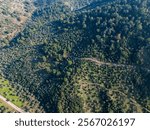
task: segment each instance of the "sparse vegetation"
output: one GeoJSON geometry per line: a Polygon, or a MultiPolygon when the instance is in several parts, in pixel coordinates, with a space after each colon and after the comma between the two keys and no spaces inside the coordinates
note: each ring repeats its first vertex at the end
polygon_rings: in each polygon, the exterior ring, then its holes
{"type": "Polygon", "coordinates": [[[33,5],[31,0],[17,0],[13,1],[7,0],[1,0],[0,3],[0,47],[2,47],[8,45],[9,41],[10,40],[16,35],[17,35],[18,32],[22,30],[24,25],[27,20],[31,15],[33,11],[34,10],[33,5]]]}

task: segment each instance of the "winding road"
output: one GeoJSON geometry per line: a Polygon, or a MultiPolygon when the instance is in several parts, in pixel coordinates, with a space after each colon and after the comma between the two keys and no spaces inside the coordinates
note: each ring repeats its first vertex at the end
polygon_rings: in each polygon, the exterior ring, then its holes
{"type": "Polygon", "coordinates": [[[20,113],[24,113],[25,111],[15,105],[9,101],[4,97],[1,95],[0,96],[0,100],[1,100],[7,104],[9,106],[15,110],[20,113]]]}

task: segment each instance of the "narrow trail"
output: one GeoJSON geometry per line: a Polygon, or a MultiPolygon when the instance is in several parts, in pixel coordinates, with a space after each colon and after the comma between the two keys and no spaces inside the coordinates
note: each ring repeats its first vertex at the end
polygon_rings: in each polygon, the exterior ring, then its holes
{"type": "Polygon", "coordinates": [[[115,63],[105,62],[100,61],[95,58],[76,58],[78,59],[86,61],[94,62],[96,64],[101,66],[102,65],[112,66],[119,67],[124,67],[137,68],[141,68],[147,71],[148,72],[150,72],[150,69],[140,66],[136,65],[132,65],[120,64],[115,63]]]}
{"type": "Polygon", "coordinates": [[[6,99],[6,98],[1,95],[0,94],[0,99],[4,102],[9,106],[15,110],[20,113],[24,113],[25,111],[15,105],[6,99]]]}

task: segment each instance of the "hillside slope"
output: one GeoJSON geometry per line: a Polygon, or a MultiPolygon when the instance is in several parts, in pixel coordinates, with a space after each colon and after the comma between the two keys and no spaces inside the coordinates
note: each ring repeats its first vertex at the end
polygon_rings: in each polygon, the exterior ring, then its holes
{"type": "Polygon", "coordinates": [[[33,5],[32,0],[0,0],[0,42],[1,40],[0,47],[3,46],[4,46],[9,43],[9,39],[10,41],[22,28],[25,23],[31,15],[34,9],[33,5]]]}
{"type": "Polygon", "coordinates": [[[0,50],[0,59],[1,70],[8,79],[20,85],[20,88],[28,92],[28,95],[33,95],[40,103],[45,112],[150,112],[150,73],[149,69],[150,62],[148,59],[149,55],[150,33],[150,0],[137,0],[91,1],[91,3],[85,4],[81,4],[88,1],[83,1],[79,4],[81,8],[71,9],[67,1],[58,1],[51,4],[44,5],[40,8],[34,11],[30,20],[25,27],[16,37],[11,40],[10,45],[0,50]]]}

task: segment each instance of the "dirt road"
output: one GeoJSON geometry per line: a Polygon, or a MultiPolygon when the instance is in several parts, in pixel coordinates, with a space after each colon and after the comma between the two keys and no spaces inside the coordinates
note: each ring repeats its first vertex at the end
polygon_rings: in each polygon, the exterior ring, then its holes
{"type": "Polygon", "coordinates": [[[1,95],[0,94],[0,99],[6,103],[8,105],[15,110],[20,113],[24,113],[24,111],[20,108],[15,105],[9,101],[1,95]]]}
{"type": "MultiPolygon", "coordinates": [[[[98,65],[105,65],[119,67],[125,67],[136,68],[138,68],[136,67],[141,68],[147,71],[148,72],[150,72],[150,69],[140,66],[136,65],[132,65],[120,64],[115,63],[103,62],[100,61],[95,58],[80,58],[81,60],[93,62],[98,65]]],[[[78,59],[79,59],[79,58],[78,57],[78,59]]]]}

